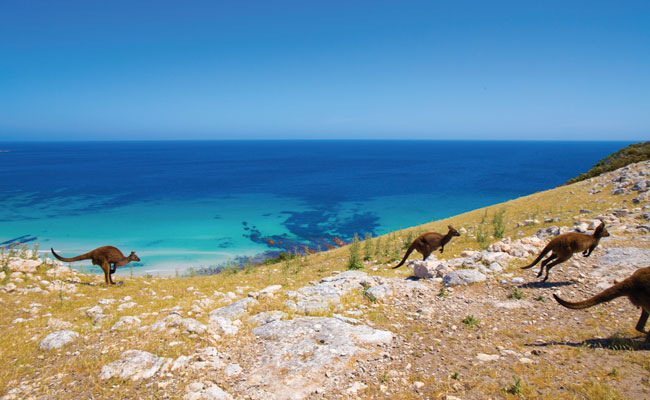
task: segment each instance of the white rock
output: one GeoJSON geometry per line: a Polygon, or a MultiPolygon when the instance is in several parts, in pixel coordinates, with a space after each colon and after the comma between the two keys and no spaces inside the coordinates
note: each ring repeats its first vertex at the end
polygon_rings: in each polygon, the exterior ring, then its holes
{"type": "Polygon", "coordinates": [[[229,319],[221,317],[211,317],[209,321],[209,328],[211,333],[221,335],[232,336],[238,333],[239,328],[233,324],[233,322],[229,319]]]}
{"type": "Polygon", "coordinates": [[[354,382],[346,391],[348,395],[356,396],[359,391],[367,388],[367,385],[361,382],[356,381],[358,382],[354,382]]]}
{"type": "Polygon", "coordinates": [[[99,305],[94,307],[93,307],[86,310],[85,312],[88,317],[93,318],[97,315],[102,314],[103,314],[103,309],[99,305]]]}
{"type": "Polygon", "coordinates": [[[272,322],[276,320],[280,320],[286,318],[287,314],[281,311],[271,311],[259,313],[249,318],[248,321],[254,325],[257,326],[272,322]]]}
{"type": "Polygon", "coordinates": [[[500,356],[497,354],[490,354],[478,353],[476,358],[480,361],[495,361],[500,359],[500,356]]]}
{"type": "Polygon", "coordinates": [[[51,333],[47,336],[40,342],[39,347],[42,350],[48,350],[57,349],[62,347],[76,340],[80,335],[76,332],[68,330],[62,330],[51,333]]]}
{"type": "Polygon", "coordinates": [[[172,362],[170,359],[160,357],[148,352],[136,350],[129,350],[121,354],[122,359],[102,367],[99,377],[103,380],[115,377],[123,379],[129,378],[132,380],[146,379],[151,377],[159,371],[164,364],[172,362]]]}
{"type": "Polygon", "coordinates": [[[50,318],[47,323],[46,328],[51,329],[62,330],[66,330],[72,327],[72,324],[68,322],[59,319],[51,318],[50,318]]]}
{"type": "Polygon", "coordinates": [[[390,285],[384,284],[374,286],[366,290],[366,295],[370,296],[374,296],[375,299],[380,300],[384,299],[393,295],[393,291],[390,285]]]}
{"type": "Polygon", "coordinates": [[[199,386],[194,385],[193,387],[191,384],[188,388],[189,392],[182,398],[185,400],[232,400],[232,396],[224,391],[219,387],[215,385],[205,388],[205,384],[200,390],[196,391],[191,391],[199,386]]]}
{"type": "Polygon", "coordinates": [[[2,287],[2,291],[3,290],[8,293],[15,291],[17,287],[14,283],[9,283],[2,287]]]}
{"type": "Polygon", "coordinates": [[[498,263],[497,262],[493,262],[487,267],[490,271],[498,273],[503,271],[503,267],[498,263]]]}
{"type": "Polygon", "coordinates": [[[43,263],[41,259],[33,260],[29,260],[13,257],[11,257],[7,265],[10,270],[13,271],[36,273],[39,266],[43,263]]]}
{"type": "Polygon", "coordinates": [[[231,363],[233,364],[229,364],[224,370],[224,373],[228,376],[234,376],[239,375],[242,373],[242,369],[240,365],[236,363],[231,363]]]}
{"type": "Polygon", "coordinates": [[[141,321],[139,318],[132,316],[123,316],[111,327],[111,331],[123,330],[131,328],[140,325],[141,321]]]}
{"type": "Polygon", "coordinates": [[[126,309],[132,308],[138,305],[134,302],[125,302],[127,303],[120,304],[117,308],[118,311],[122,311],[126,309]]]}
{"type": "Polygon", "coordinates": [[[207,329],[207,326],[201,323],[194,319],[190,318],[186,318],[181,320],[181,325],[186,332],[200,334],[204,333],[207,329]]]}
{"type": "Polygon", "coordinates": [[[278,285],[272,285],[265,288],[259,291],[261,293],[272,295],[275,294],[281,290],[282,286],[283,285],[276,284],[278,285]]]}
{"type": "Polygon", "coordinates": [[[463,269],[459,270],[453,271],[444,276],[443,280],[444,286],[450,286],[465,285],[474,283],[484,281],[486,280],[486,276],[480,272],[476,270],[468,269],[463,269]]]}

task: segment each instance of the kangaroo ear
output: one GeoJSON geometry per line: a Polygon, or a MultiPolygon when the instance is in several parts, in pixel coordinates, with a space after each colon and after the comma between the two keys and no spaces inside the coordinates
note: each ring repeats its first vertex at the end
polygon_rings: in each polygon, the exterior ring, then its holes
{"type": "Polygon", "coordinates": [[[454,228],[450,225],[448,225],[448,229],[450,230],[454,230],[454,228]]]}
{"type": "Polygon", "coordinates": [[[604,230],[605,226],[605,223],[604,222],[600,222],[602,223],[596,228],[594,233],[600,233],[604,230]]]}

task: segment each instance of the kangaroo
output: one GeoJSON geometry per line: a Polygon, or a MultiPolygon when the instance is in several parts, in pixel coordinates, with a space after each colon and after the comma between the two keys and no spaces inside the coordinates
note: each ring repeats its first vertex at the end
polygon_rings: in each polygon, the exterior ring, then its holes
{"type": "Polygon", "coordinates": [[[650,314],[650,266],[636,270],[631,276],[596,295],[589,299],[578,302],[569,302],[564,300],[553,294],[556,301],[565,307],[572,309],[584,309],[601,303],[610,301],[618,297],[626,296],[633,305],[641,307],[642,311],[639,319],[635,328],[638,332],[646,333],[646,343],[650,343],[650,331],[646,332],[643,330],[650,314]]]}
{"type": "Polygon", "coordinates": [[[541,263],[540,273],[536,276],[540,278],[546,266],[546,274],[543,281],[547,281],[550,269],[556,265],[566,261],[570,259],[574,253],[581,252],[584,257],[588,257],[597,246],[601,238],[610,236],[608,231],[605,228],[604,222],[601,222],[592,235],[589,235],[576,232],[569,232],[558,236],[550,241],[544,248],[536,259],[530,264],[520,268],[525,269],[531,268],[535,265],[550,251],[553,253],[541,263]]]}
{"type": "Polygon", "coordinates": [[[403,265],[411,253],[416,250],[423,255],[423,261],[434,251],[440,247],[440,253],[443,253],[445,245],[455,236],[461,236],[451,225],[448,226],[449,232],[445,235],[434,232],[428,232],[421,235],[414,240],[407,250],[405,256],[398,265],[391,268],[396,269],[403,265]]]}
{"type": "Polygon", "coordinates": [[[125,266],[132,261],[141,261],[133,250],[128,257],[125,257],[121,251],[115,247],[111,246],[104,246],[95,249],[89,252],[75,257],[67,258],[59,256],[52,247],[51,250],[52,254],[58,259],[65,262],[72,262],[89,259],[92,260],[92,264],[95,265],[100,266],[104,272],[106,284],[114,285],[111,275],[115,272],[117,267],[125,266]]]}

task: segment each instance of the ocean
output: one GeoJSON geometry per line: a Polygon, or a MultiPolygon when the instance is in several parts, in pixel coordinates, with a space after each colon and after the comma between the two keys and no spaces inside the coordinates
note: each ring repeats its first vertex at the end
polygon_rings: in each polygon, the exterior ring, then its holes
{"type": "MultiPolygon", "coordinates": [[[[133,274],[171,275],[186,272],[189,268],[214,267],[234,260],[259,259],[299,248],[326,249],[335,236],[349,242],[355,233],[379,235],[398,229],[410,227],[554,187],[588,170],[597,161],[629,143],[619,142],[444,141],[125,141],[115,142],[0,142],[0,242],[4,247],[16,242],[39,243],[42,252],[52,247],[65,256],[73,256],[103,245],[115,245],[126,254],[135,250],[142,262],[133,264],[133,274]]],[[[79,262],[88,271],[100,272],[100,268],[79,262]]],[[[117,274],[131,272],[126,268],[120,268],[117,274]]]]}

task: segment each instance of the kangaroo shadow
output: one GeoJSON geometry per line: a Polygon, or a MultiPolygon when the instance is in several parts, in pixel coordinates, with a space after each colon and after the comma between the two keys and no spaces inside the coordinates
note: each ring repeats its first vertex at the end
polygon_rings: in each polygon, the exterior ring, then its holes
{"type": "Polygon", "coordinates": [[[551,341],[544,343],[525,344],[527,346],[536,347],[559,346],[578,347],[596,349],[606,349],[618,351],[646,351],[650,350],[650,343],[638,339],[634,337],[629,338],[625,337],[613,337],[611,338],[600,338],[588,339],[580,342],[566,341],[551,341]]]}
{"type": "Polygon", "coordinates": [[[574,281],[570,281],[550,282],[537,281],[535,282],[529,282],[519,285],[519,288],[534,288],[538,289],[549,288],[555,288],[565,286],[569,286],[578,283],[574,281]]]}

